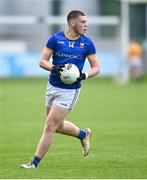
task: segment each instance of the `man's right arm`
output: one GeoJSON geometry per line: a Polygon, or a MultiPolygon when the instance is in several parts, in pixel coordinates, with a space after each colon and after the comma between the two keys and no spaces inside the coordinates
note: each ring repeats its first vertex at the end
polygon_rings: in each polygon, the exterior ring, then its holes
{"type": "Polygon", "coordinates": [[[50,49],[45,47],[42,52],[42,54],[40,58],[39,66],[44,69],[48,71],[52,71],[50,72],[58,74],[60,75],[60,72],[64,70],[62,68],[66,66],[62,65],[57,65],[59,66],[55,65],[57,66],[51,64],[50,62],[49,64],[49,60],[51,57],[53,52],[54,51],[50,49]]]}
{"type": "Polygon", "coordinates": [[[44,69],[48,71],[51,71],[53,66],[50,62],[49,64],[49,59],[51,58],[53,51],[50,49],[46,47],[45,47],[42,52],[40,59],[39,66],[44,69]]]}

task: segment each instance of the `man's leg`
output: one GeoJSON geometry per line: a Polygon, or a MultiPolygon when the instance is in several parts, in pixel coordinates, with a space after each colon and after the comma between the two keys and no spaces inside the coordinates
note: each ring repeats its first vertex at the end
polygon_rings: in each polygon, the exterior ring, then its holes
{"type": "Polygon", "coordinates": [[[54,105],[51,108],[49,113],[48,114],[47,119],[45,123],[43,134],[38,145],[35,155],[39,157],[40,158],[41,158],[46,154],[52,143],[54,134],[55,132],[58,128],[64,119],[65,117],[69,112],[69,110],[67,110],[58,106],[54,105]]]}
{"type": "MultiPolygon", "coordinates": [[[[82,130],[74,124],[72,122],[66,121],[64,120],[57,129],[56,132],[59,133],[66,135],[73,136],[79,138],[81,140],[82,148],[82,154],[85,156],[87,156],[89,152],[90,148],[90,138],[92,133],[90,129],[86,129],[82,130]]],[[[47,116],[50,111],[50,109],[48,106],[47,111],[47,116]]]]}
{"type": "Polygon", "coordinates": [[[59,133],[66,135],[77,137],[78,137],[78,136],[80,132],[80,128],[76,126],[76,125],[71,122],[64,120],[57,129],[56,132],[59,133]]]}
{"type": "Polygon", "coordinates": [[[54,134],[55,132],[62,122],[67,114],[69,113],[69,110],[62,108],[53,104],[48,113],[47,119],[44,126],[44,130],[38,145],[37,148],[34,158],[32,162],[25,164],[23,164],[19,167],[28,169],[29,168],[33,168],[37,167],[40,161],[47,152],[50,147],[52,143],[54,134]]]}
{"type": "Polygon", "coordinates": [[[56,131],[57,133],[61,133],[62,134],[76,137],[80,139],[81,140],[82,148],[82,154],[85,156],[87,156],[89,152],[90,148],[90,138],[92,134],[92,132],[89,128],[82,130],[84,129],[81,129],[72,123],[68,121],[66,121],[64,120],[60,125],[56,131]]]}
{"type": "MultiPolygon", "coordinates": [[[[66,135],[77,137],[78,137],[78,136],[80,132],[80,128],[78,127],[74,124],[72,122],[63,120],[62,122],[57,129],[56,132],[59,133],[66,135]]],[[[47,117],[50,111],[51,107],[47,107],[46,110],[46,111],[47,117]]]]}

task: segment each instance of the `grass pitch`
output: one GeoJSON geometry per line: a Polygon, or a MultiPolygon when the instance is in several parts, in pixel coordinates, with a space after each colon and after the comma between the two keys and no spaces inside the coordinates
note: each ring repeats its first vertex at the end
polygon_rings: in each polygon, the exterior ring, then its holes
{"type": "Polygon", "coordinates": [[[80,97],[74,110],[68,115],[67,119],[70,120],[82,128],[89,127],[93,130],[93,136],[91,142],[91,151],[88,157],[82,157],[81,152],[81,146],[78,139],[57,134],[55,137],[53,146],[42,161],[37,169],[30,169],[28,170],[19,168],[20,164],[30,161],[33,156],[40,137],[41,136],[45,119],[44,96],[46,87],[47,79],[1,79],[0,82],[0,178],[27,179],[74,179],[90,179],[107,178],[111,179],[130,178],[130,179],[137,178],[147,178],[147,92],[146,78],[141,82],[132,82],[128,85],[124,86],[118,86],[108,79],[91,79],[84,82],[80,97]]]}

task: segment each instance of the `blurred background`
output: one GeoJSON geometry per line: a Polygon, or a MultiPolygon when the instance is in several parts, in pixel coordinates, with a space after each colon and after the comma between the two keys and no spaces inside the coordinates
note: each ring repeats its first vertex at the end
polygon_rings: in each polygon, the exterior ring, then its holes
{"type": "MultiPolygon", "coordinates": [[[[113,76],[117,77],[120,76],[126,79],[127,73],[127,67],[126,63],[127,55],[127,50],[128,44],[132,41],[136,41],[140,43],[143,48],[143,64],[144,72],[147,73],[147,0],[91,0],[93,1],[85,0],[78,0],[73,1],[69,0],[0,0],[0,77],[6,77],[43,76],[47,76],[49,72],[46,72],[40,68],[38,66],[39,57],[43,48],[45,45],[48,38],[53,32],[62,31],[66,30],[66,16],[71,9],[79,9],[85,11],[88,16],[89,29],[87,35],[93,40],[96,45],[98,57],[100,58],[101,73],[100,74],[101,77],[108,76],[113,76]]],[[[85,70],[89,67],[86,62],[85,70]]]]}

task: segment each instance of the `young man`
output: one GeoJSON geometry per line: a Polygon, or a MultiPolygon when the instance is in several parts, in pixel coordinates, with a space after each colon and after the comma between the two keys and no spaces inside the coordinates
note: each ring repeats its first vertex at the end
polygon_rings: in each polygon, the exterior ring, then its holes
{"type": "Polygon", "coordinates": [[[78,127],[72,123],[64,120],[67,115],[73,108],[78,98],[80,91],[81,81],[86,79],[97,75],[99,71],[98,60],[96,53],[95,47],[93,43],[89,38],[84,35],[87,30],[87,18],[84,12],[76,10],[73,10],[67,15],[68,29],[66,32],[60,32],[52,35],[48,40],[46,46],[43,50],[39,65],[44,69],[51,72],[46,93],[46,104],[47,118],[44,126],[44,130],[42,136],[40,140],[34,157],[31,163],[23,164],[22,163],[21,168],[36,168],[41,160],[49,149],[52,143],[55,132],[71,136],[77,137],[81,140],[82,148],[82,152],[84,156],[88,156],[90,145],[91,130],[88,128],[83,130],[78,127]],[[74,84],[68,85],[64,84],[60,79],[60,72],[66,63],[70,63],[74,64],[78,67],[80,72],[80,76],[74,84]],[[86,57],[89,61],[91,67],[89,72],[83,73],[82,72],[86,57]],[[49,61],[52,55],[53,60],[52,65],[49,61]]]}

